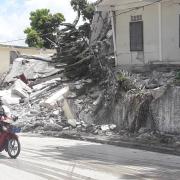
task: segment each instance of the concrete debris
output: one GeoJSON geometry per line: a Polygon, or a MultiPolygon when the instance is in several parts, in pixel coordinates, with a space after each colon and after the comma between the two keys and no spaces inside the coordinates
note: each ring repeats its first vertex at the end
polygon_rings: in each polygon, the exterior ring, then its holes
{"type": "Polygon", "coordinates": [[[78,84],[76,85],[75,86],[77,90],[78,90],[82,88],[83,88],[83,84],[78,84]]]}
{"type": "Polygon", "coordinates": [[[47,86],[49,87],[45,87],[44,89],[37,91],[33,92],[30,94],[30,98],[31,100],[36,99],[45,92],[47,92],[50,88],[51,90],[51,86],[47,86]]]}
{"type": "Polygon", "coordinates": [[[12,94],[12,91],[10,90],[2,90],[4,91],[0,91],[0,96],[2,99],[4,104],[9,105],[19,104],[19,102],[21,98],[19,96],[12,94]]]}
{"type": "Polygon", "coordinates": [[[111,130],[115,130],[117,127],[117,125],[113,124],[109,125],[109,126],[111,130]]]}
{"type": "Polygon", "coordinates": [[[167,88],[164,86],[160,87],[159,87],[151,90],[151,92],[154,98],[154,100],[156,100],[162,96],[163,96],[167,88]]]}
{"type": "Polygon", "coordinates": [[[69,130],[70,130],[70,127],[64,127],[63,129],[64,131],[69,130]]]}
{"type": "Polygon", "coordinates": [[[71,127],[76,127],[76,119],[68,119],[68,121],[67,121],[69,125],[73,126],[71,127]]]}
{"type": "Polygon", "coordinates": [[[25,98],[29,98],[29,96],[32,91],[32,89],[19,79],[15,81],[15,82],[10,89],[6,90],[0,91],[0,95],[5,104],[9,104],[10,105],[15,104],[19,104],[20,100],[20,99],[25,98]]]}
{"type": "Polygon", "coordinates": [[[63,127],[57,124],[49,123],[45,124],[45,125],[43,129],[45,131],[62,131],[63,129],[63,127]]]}
{"type": "Polygon", "coordinates": [[[76,93],[74,93],[70,92],[67,97],[69,99],[75,99],[77,97],[76,93]]]}
{"type": "Polygon", "coordinates": [[[61,82],[61,78],[57,78],[50,80],[36,85],[34,86],[33,87],[33,91],[38,91],[43,89],[47,87],[48,86],[52,86],[58,83],[59,82],[61,82]]]}
{"type": "Polygon", "coordinates": [[[23,127],[23,131],[33,131],[33,132],[73,130],[80,132],[84,132],[96,134],[112,134],[112,132],[116,130],[116,125],[111,124],[99,125],[93,124],[94,120],[99,117],[93,118],[102,107],[104,98],[103,90],[105,82],[97,83],[101,73],[102,69],[106,69],[107,66],[103,66],[102,62],[96,59],[97,54],[93,52],[93,48],[104,55],[113,51],[108,48],[112,39],[112,32],[109,20],[107,24],[101,27],[102,31],[98,31],[100,36],[103,41],[93,45],[93,47],[89,49],[89,40],[87,40],[86,32],[82,29],[78,29],[74,26],[66,26],[68,27],[59,31],[57,39],[57,53],[52,57],[46,57],[22,55],[18,58],[14,60],[12,67],[4,80],[8,84],[12,83],[13,85],[9,92],[18,98],[17,106],[11,106],[15,114],[19,116],[19,126],[23,127]],[[103,53],[103,49],[105,49],[105,53],[103,53]],[[51,65],[53,61],[53,66],[51,65]]]}
{"type": "Polygon", "coordinates": [[[106,131],[110,130],[109,125],[102,125],[101,128],[102,131],[106,131]]]}
{"type": "Polygon", "coordinates": [[[61,113],[59,112],[61,111],[57,110],[55,111],[54,111],[52,115],[56,117],[61,113]]]}
{"type": "Polygon", "coordinates": [[[24,82],[19,79],[18,80],[17,79],[12,87],[12,93],[22,98],[29,98],[29,96],[32,91],[32,89],[24,83],[24,82]]]}
{"type": "Polygon", "coordinates": [[[96,106],[101,103],[103,96],[101,93],[98,98],[97,97],[96,101],[92,102],[94,103],[92,104],[96,106]]]}
{"type": "Polygon", "coordinates": [[[55,108],[53,107],[58,106],[58,103],[62,101],[66,96],[69,91],[69,87],[67,87],[69,86],[65,87],[61,89],[53,94],[46,100],[43,102],[41,102],[41,106],[51,108],[55,108]]]}
{"type": "Polygon", "coordinates": [[[106,131],[115,130],[117,127],[117,125],[113,124],[109,124],[107,125],[101,125],[101,129],[103,132],[106,131]]]}
{"type": "Polygon", "coordinates": [[[38,78],[42,78],[50,76],[55,74],[59,72],[59,69],[54,68],[54,67],[49,65],[48,62],[40,61],[33,59],[18,58],[16,59],[15,59],[9,73],[8,74],[5,79],[4,82],[12,82],[16,80],[21,74],[24,74],[27,79],[30,80],[35,80],[38,78]]]}
{"type": "Polygon", "coordinates": [[[32,59],[39,60],[47,62],[52,62],[51,56],[53,56],[53,54],[44,55],[46,54],[42,55],[44,56],[38,55],[30,55],[32,56],[23,54],[18,56],[25,59],[32,59]]]}

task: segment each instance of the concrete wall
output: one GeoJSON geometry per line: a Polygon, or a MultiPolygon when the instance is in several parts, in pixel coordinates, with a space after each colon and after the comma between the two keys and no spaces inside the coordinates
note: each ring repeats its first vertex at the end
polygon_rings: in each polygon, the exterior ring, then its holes
{"type": "Polygon", "coordinates": [[[156,120],[156,125],[159,131],[164,132],[171,133],[175,133],[180,134],[180,93],[180,87],[176,86],[172,86],[172,87],[167,88],[166,92],[164,93],[162,97],[161,97],[152,104],[152,105],[154,116],[156,120]]]}
{"type": "Polygon", "coordinates": [[[38,55],[43,54],[43,55],[55,53],[55,50],[49,50],[47,49],[45,50],[33,48],[19,47],[3,46],[3,45],[1,46],[0,44],[0,74],[5,72],[9,69],[10,61],[10,51],[16,51],[20,52],[20,54],[34,55],[38,55]]]}
{"type": "Polygon", "coordinates": [[[8,48],[0,48],[0,74],[5,72],[9,69],[10,61],[10,52],[8,48]]]}
{"type": "Polygon", "coordinates": [[[129,94],[125,94],[123,99],[119,99],[117,104],[115,104],[113,111],[111,115],[112,119],[112,123],[113,122],[123,129],[128,129],[130,130],[136,123],[138,124],[142,123],[142,120],[145,122],[145,127],[152,130],[153,126],[157,131],[175,134],[180,134],[180,87],[176,86],[172,86],[170,87],[163,87],[162,89],[158,89],[154,90],[154,94],[155,92],[159,97],[156,99],[154,99],[150,102],[151,110],[149,114],[148,111],[144,111],[144,110],[148,110],[146,108],[147,104],[142,103],[146,102],[147,96],[145,95],[141,97],[137,95],[129,94]],[[140,114],[143,114],[142,119],[140,119],[140,114]],[[140,106],[141,102],[142,104],[141,109],[140,106]],[[138,123],[136,122],[139,121],[138,123]],[[143,113],[142,112],[143,109],[143,113]]]}
{"type": "Polygon", "coordinates": [[[172,2],[170,1],[171,2],[162,3],[162,43],[162,52],[163,60],[176,60],[180,61],[180,56],[179,39],[179,23],[180,9],[180,5],[179,5],[173,1],[172,2]]]}
{"type": "Polygon", "coordinates": [[[180,61],[179,35],[179,25],[180,5],[179,5],[173,1],[171,2],[163,2],[161,6],[161,12],[160,9],[159,3],[143,8],[119,15],[123,11],[116,11],[116,42],[117,48],[118,64],[140,64],[147,63],[151,61],[156,61],[161,60],[165,61],[172,60],[180,61]],[[142,15],[143,22],[144,28],[144,52],[130,52],[129,24],[131,20],[131,16],[135,16],[136,15],[142,15]],[[162,22],[159,17],[160,11],[162,16],[162,22]],[[160,49],[160,43],[162,43],[162,50],[160,49]],[[162,51],[162,60],[161,57],[161,53],[162,51]],[[160,25],[162,25],[161,30],[160,25]]]}

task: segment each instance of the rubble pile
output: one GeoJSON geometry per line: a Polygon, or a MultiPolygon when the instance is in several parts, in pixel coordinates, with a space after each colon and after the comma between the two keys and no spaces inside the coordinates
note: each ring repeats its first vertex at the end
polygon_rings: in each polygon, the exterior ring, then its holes
{"type": "Polygon", "coordinates": [[[94,83],[92,79],[84,78],[77,80],[66,80],[66,77],[61,69],[53,67],[51,62],[43,61],[36,59],[31,59],[32,57],[25,56],[23,57],[19,57],[15,60],[9,72],[4,79],[3,84],[4,89],[0,91],[0,95],[2,98],[3,102],[11,108],[13,114],[18,116],[19,120],[15,124],[21,128],[23,132],[33,132],[44,133],[53,132],[57,134],[60,132],[74,131],[78,133],[81,132],[103,135],[102,134],[108,135],[113,134],[116,127],[114,124],[98,125],[93,124],[93,115],[94,110],[100,104],[102,96],[101,90],[98,90],[98,85],[94,83]],[[92,114],[91,118],[89,114],[92,114]]]}
{"type": "Polygon", "coordinates": [[[84,76],[88,74],[89,65],[93,57],[90,52],[89,47],[88,40],[86,36],[85,38],[85,32],[79,28],[77,30],[75,26],[68,26],[67,24],[67,28],[60,30],[57,37],[57,42],[58,46],[56,47],[57,51],[57,54],[52,58],[56,61],[57,67],[61,66],[63,62],[63,64],[65,69],[65,73],[66,77],[73,78],[84,76]]]}
{"type": "Polygon", "coordinates": [[[12,109],[12,113],[18,116],[19,120],[16,125],[22,128],[22,132],[32,132],[60,136],[64,133],[85,133],[102,136],[121,135],[127,139],[133,134],[137,140],[158,138],[155,134],[166,133],[179,133],[180,128],[178,108],[180,104],[179,95],[180,89],[177,85],[177,79],[175,83],[176,71],[164,71],[155,70],[137,73],[126,71],[122,68],[115,68],[115,59],[113,55],[113,49],[112,32],[109,20],[110,19],[108,14],[102,14],[102,18],[108,19],[108,21],[103,20],[107,25],[102,24],[101,28],[96,30],[96,35],[91,37],[91,42],[90,44],[83,30],[77,28],[73,25],[67,24],[65,29],[61,29],[58,33],[56,45],[57,53],[50,57],[25,56],[25,55],[19,57],[14,61],[13,65],[8,74],[1,78],[1,84],[3,88],[0,93],[4,102],[12,109]],[[170,117],[174,118],[168,119],[170,117]]]}
{"type": "MultiPolygon", "coordinates": [[[[53,59],[56,63],[56,68],[64,68],[63,78],[66,78],[68,84],[70,89],[70,94],[66,98],[66,103],[68,107],[70,107],[71,114],[72,119],[75,119],[79,121],[84,121],[87,123],[91,124],[94,122],[100,124],[104,124],[113,123],[113,120],[109,117],[110,113],[107,111],[111,109],[111,102],[115,100],[115,90],[117,86],[116,81],[111,69],[114,65],[113,46],[111,24],[107,15],[105,15],[104,19],[108,19],[105,24],[107,24],[106,28],[102,27],[101,31],[99,31],[99,35],[96,35],[97,39],[90,44],[85,34],[87,34],[82,28],[76,29],[76,27],[72,25],[66,24],[67,28],[60,30],[58,33],[56,44],[57,53],[53,57],[53,59]],[[105,109],[102,111],[100,110],[105,109]]],[[[94,38],[92,35],[91,42],[94,38]]]]}
{"type": "MultiPolygon", "coordinates": [[[[100,39],[90,45],[86,35],[87,34],[82,27],[78,29],[73,25],[65,24],[66,28],[59,30],[56,45],[57,53],[52,57],[43,57],[20,55],[14,62],[12,67],[4,80],[4,85],[8,88],[0,93],[3,97],[4,102],[9,105],[11,105],[14,113],[19,116],[18,126],[21,126],[23,131],[60,131],[72,129],[84,132],[91,132],[95,134],[99,134],[111,131],[113,126],[104,128],[100,125],[113,123],[108,110],[111,110],[112,99],[114,99],[116,84],[111,68],[114,64],[114,58],[112,55],[112,35],[110,23],[111,22],[107,21],[107,27],[101,29],[103,30],[98,33],[101,34],[100,39]],[[100,124],[97,126],[92,123],[100,124]]],[[[86,30],[89,28],[86,24],[86,30]]]]}
{"type": "MultiPolygon", "coordinates": [[[[53,65],[49,65],[49,63],[45,61],[37,59],[38,58],[34,56],[34,58],[33,60],[31,56],[30,60],[27,55],[26,58],[19,58],[15,59],[11,68],[9,72],[5,78],[4,81],[4,83],[10,83],[17,79],[17,77],[23,74],[27,78],[25,79],[31,80],[35,80],[39,78],[43,78],[51,76],[58,73],[61,70],[54,68],[54,66],[53,65]]],[[[52,62],[51,60],[50,62],[52,62]]]]}

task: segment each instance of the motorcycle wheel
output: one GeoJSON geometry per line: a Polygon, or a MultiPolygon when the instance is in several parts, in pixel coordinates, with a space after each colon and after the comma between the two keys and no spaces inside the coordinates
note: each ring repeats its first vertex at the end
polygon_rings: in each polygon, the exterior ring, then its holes
{"type": "Polygon", "coordinates": [[[20,148],[20,143],[18,139],[9,139],[7,145],[7,151],[9,156],[14,159],[17,158],[18,154],[19,155],[21,147],[20,148]]]}

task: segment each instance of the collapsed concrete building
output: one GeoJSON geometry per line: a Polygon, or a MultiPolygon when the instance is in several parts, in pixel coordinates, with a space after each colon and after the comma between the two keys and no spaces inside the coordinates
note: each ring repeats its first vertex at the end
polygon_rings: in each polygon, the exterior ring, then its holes
{"type": "Polygon", "coordinates": [[[3,87],[7,86],[6,90],[1,91],[0,95],[3,95],[15,114],[19,115],[20,119],[18,125],[22,127],[23,131],[43,132],[56,133],[56,135],[64,131],[86,132],[100,135],[105,134],[109,135],[123,131],[140,135],[146,133],[155,133],[180,134],[180,117],[179,106],[180,108],[179,81],[180,77],[178,75],[180,67],[169,64],[148,64],[143,66],[132,66],[129,68],[122,66],[115,66],[113,31],[111,21],[111,14],[107,12],[96,12],[91,27],[91,37],[88,41],[84,32],[73,25],[67,24],[65,29],[61,30],[58,34],[56,45],[57,53],[48,58],[28,56],[24,57],[20,57],[14,61],[13,67],[3,79],[3,87]],[[26,78],[28,83],[19,77],[23,74],[26,78]]]}

